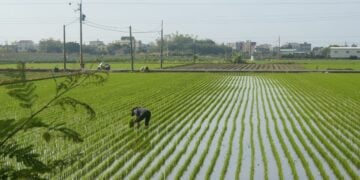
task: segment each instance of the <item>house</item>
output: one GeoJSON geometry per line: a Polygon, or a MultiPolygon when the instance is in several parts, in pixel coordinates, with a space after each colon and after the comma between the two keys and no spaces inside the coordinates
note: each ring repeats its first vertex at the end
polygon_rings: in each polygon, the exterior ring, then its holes
{"type": "Polygon", "coordinates": [[[330,57],[333,58],[352,58],[357,59],[355,58],[360,58],[360,47],[330,47],[330,57]]]}
{"type": "Polygon", "coordinates": [[[256,46],[254,54],[257,60],[258,59],[271,58],[272,56],[272,52],[273,50],[272,45],[268,44],[261,44],[256,46]]]}
{"type": "Polygon", "coordinates": [[[29,40],[21,40],[17,42],[15,42],[15,44],[17,47],[17,51],[20,52],[26,52],[33,51],[35,50],[35,46],[33,41],[29,40]]]}
{"type": "Polygon", "coordinates": [[[324,48],[322,47],[314,47],[312,51],[313,56],[317,57],[321,57],[326,56],[324,53],[324,48]]]}
{"type": "MultiPolygon", "coordinates": [[[[120,41],[115,41],[112,43],[117,43],[121,45],[129,45],[130,43],[130,37],[128,36],[123,36],[120,41]]],[[[132,36],[133,49],[141,48],[142,44],[143,43],[139,40],[136,40],[134,36],[132,36]]]]}
{"type": "Polygon", "coordinates": [[[90,41],[89,44],[91,46],[99,47],[100,46],[104,46],[105,45],[103,41],[95,40],[97,41],[90,41]]]}
{"type": "Polygon", "coordinates": [[[283,55],[292,55],[297,54],[297,50],[292,48],[288,48],[290,49],[280,49],[280,54],[283,55]]]}

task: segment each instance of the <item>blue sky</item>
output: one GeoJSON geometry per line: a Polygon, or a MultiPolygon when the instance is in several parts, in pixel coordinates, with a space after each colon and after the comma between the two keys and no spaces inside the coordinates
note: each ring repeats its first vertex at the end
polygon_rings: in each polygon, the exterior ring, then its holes
{"type": "MultiPolygon", "coordinates": [[[[121,32],[108,31],[84,25],[84,42],[100,39],[106,42],[110,42],[128,34],[128,26],[131,25],[136,32],[160,30],[161,20],[164,20],[164,34],[178,33],[195,35],[198,39],[209,38],[221,43],[250,40],[262,43],[277,44],[277,39],[280,34],[282,44],[288,42],[309,42],[316,46],[321,46],[331,44],[355,43],[360,45],[360,10],[360,0],[255,0],[251,1],[237,0],[187,0],[183,1],[177,0],[166,1],[159,0],[83,0],[83,10],[88,23],[106,29],[115,29],[121,32]]],[[[78,12],[74,12],[79,1],[67,0],[0,0],[0,44],[9,43],[16,40],[29,39],[36,41],[46,38],[62,39],[62,25],[72,22],[78,18],[78,12]]],[[[79,41],[79,23],[74,23],[67,26],[68,41],[79,41]]],[[[161,35],[156,32],[135,34],[135,38],[148,42],[153,41],[161,35]]]]}

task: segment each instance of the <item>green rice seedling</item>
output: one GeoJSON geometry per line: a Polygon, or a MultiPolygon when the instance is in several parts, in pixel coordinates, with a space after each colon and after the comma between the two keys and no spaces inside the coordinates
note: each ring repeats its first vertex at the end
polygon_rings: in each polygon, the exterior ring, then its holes
{"type": "MultiPolygon", "coordinates": [[[[339,161],[350,176],[352,178],[356,178],[357,176],[357,175],[352,169],[349,165],[347,161],[342,157],[339,154],[329,142],[318,132],[312,124],[310,119],[307,117],[305,118],[304,118],[307,122],[312,131],[320,141],[329,151],[335,158],[339,160],[339,161]]],[[[318,119],[317,118],[317,117],[312,115],[312,114],[309,109],[308,109],[301,104],[306,102],[300,100],[299,106],[303,108],[302,110],[309,116],[312,118],[318,119]]],[[[338,174],[339,177],[343,176],[339,174],[338,174]]],[[[330,138],[332,137],[327,137],[330,138]]]]}
{"type": "MultiPolygon", "coordinates": [[[[231,112],[229,112],[225,119],[225,122],[219,138],[217,143],[215,153],[213,157],[212,156],[211,165],[210,163],[209,167],[206,172],[205,179],[210,179],[210,177],[212,173],[220,153],[221,147],[222,147],[221,144],[224,138],[225,133],[227,130],[227,121],[230,121],[231,112]]],[[[236,100],[234,100],[234,101],[230,107],[230,109],[234,109],[235,103],[236,105],[236,100]]],[[[233,99],[239,96],[239,92],[240,92],[239,90],[237,94],[233,94],[233,97],[230,99],[233,99]]],[[[231,140],[230,143],[232,143],[231,140]]],[[[227,106],[226,109],[228,108],[227,106]]],[[[238,97],[237,99],[239,99],[238,97]]]]}
{"type": "MultiPolygon", "coordinates": [[[[235,179],[239,179],[242,164],[243,154],[243,143],[245,128],[245,114],[244,112],[241,118],[241,126],[239,142],[239,149],[237,163],[235,174],[235,179]]],[[[245,104],[245,110],[249,102],[250,93],[250,89],[251,88],[247,87],[247,96],[245,104]]],[[[251,82],[248,80],[247,84],[249,84],[251,82]]]]}
{"type": "MultiPolygon", "coordinates": [[[[201,114],[202,113],[197,113],[197,115],[195,115],[184,112],[183,114],[193,118],[191,118],[191,122],[186,122],[186,124],[190,124],[185,131],[183,131],[178,139],[183,139],[193,125],[196,121],[197,119],[201,114]]],[[[176,144],[175,142],[169,151],[163,156],[161,158],[153,170],[153,172],[154,172],[158,171],[160,167],[167,159],[170,154],[175,151],[177,142],[176,144]]],[[[142,167],[140,167],[137,171],[134,176],[130,177],[130,179],[139,179],[140,177],[143,173],[145,169],[145,167],[149,166],[153,159],[151,157],[149,160],[144,163],[142,163],[142,167]]],[[[207,99],[203,101],[204,105],[195,105],[196,108],[188,108],[189,111],[197,112],[201,112],[205,110],[208,106],[204,106],[213,95],[209,95],[207,99]]],[[[173,137],[179,133],[182,128],[183,127],[179,126],[179,131],[174,131],[174,134],[168,136],[173,137]]],[[[189,137],[190,141],[192,138],[200,128],[198,125],[197,130],[189,137]]],[[[160,153],[160,151],[164,148],[158,148],[158,151],[154,153],[155,155],[160,153]]],[[[148,179],[150,178],[149,175],[145,178],[148,179]]],[[[165,142],[169,142],[169,140],[165,140],[165,142]]],[[[196,101],[194,102],[198,102],[200,101],[196,101]]]]}
{"type": "MultiPolygon", "coordinates": [[[[329,177],[325,171],[323,165],[323,164],[315,154],[311,147],[309,146],[307,142],[301,134],[298,129],[295,125],[294,121],[300,121],[300,120],[298,116],[293,110],[291,107],[293,107],[289,104],[289,100],[287,98],[283,98],[283,103],[285,103],[286,104],[282,106],[284,107],[287,106],[293,115],[294,115],[295,119],[290,118],[289,112],[288,111],[284,111],[290,121],[290,123],[293,129],[292,129],[298,138],[301,143],[304,147],[304,148],[308,153],[311,158],[312,159],[319,170],[321,175],[324,179],[329,179],[329,177]]],[[[285,97],[284,92],[280,90],[280,93],[278,93],[284,97],[285,97]]],[[[304,128],[303,124],[300,124],[302,130],[304,131],[305,127],[304,128]]],[[[307,168],[309,167],[305,167],[303,168],[307,168]]]]}
{"type": "MultiPolygon", "coordinates": [[[[220,179],[223,180],[225,179],[225,176],[228,170],[229,163],[232,153],[233,142],[235,135],[235,131],[237,131],[236,125],[236,121],[239,117],[240,111],[240,104],[242,104],[243,100],[242,98],[238,98],[239,105],[238,105],[236,109],[235,116],[232,121],[232,127],[230,137],[230,145],[227,152],[226,157],[223,168],[222,167],[220,179]]],[[[241,84],[242,87],[245,84],[241,84]]]]}
{"type": "Polygon", "coordinates": [[[262,103],[262,107],[264,110],[264,115],[266,122],[266,133],[268,137],[270,143],[271,149],[275,159],[277,166],[278,171],[278,175],[279,179],[283,180],[284,179],[284,175],[280,158],[279,154],[274,143],[274,141],[271,134],[269,126],[269,121],[267,113],[265,109],[266,109],[265,104],[264,97],[265,92],[265,88],[262,86],[260,86],[260,89],[262,93],[260,93],[262,103]]]}
{"type": "MultiPolygon", "coordinates": [[[[270,112],[270,114],[274,122],[275,127],[275,131],[278,138],[281,146],[284,152],[290,166],[294,179],[299,179],[295,166],[293,157],[291,155],[288,148],[285,143],[285,141],[282,136],[280,132],[280,130],[278,126],[277,118],[275,116],[274,111],[271,107],[270,100],[269,96],[271,96],[269,93],[269,87],[267,87],[265,88],[266,92],[266,100],[267,100],[270,112]]],[[[276,106],[275,108],[277,108],[276,106]]]]}
{"type": "MultiPolygon", "coordinates": [[[[286,135],[289,139],[289,141],[293,148],[295,152],[299,158],[304,168],[308,179],[314,179],[314,177],[312,173],[309,165],[303,154],[300,150],[298,146],[295,142],[293,135],[292,137],[292,132],[290,132],[289,128],[285,127],[284,130],[286,135]]],[[[275,106],[276,112],[278,115],[279,113],[280,121],[281,119],[283,125],[286,126],[286,121],[279,110],[280,108],[276,100],[275,99],[275,94],[273,91],[275,90],[271,89],[273,90],[270,90],[271,96],[275,106]]],[[[287,118],[289,119],[292,118],[288,116],[287,118]]],[[[281,98],[276,98],[280,100],[281,102],[281,98]]],[[[286,110],[287,109],[283,110],[286,111],[286,110]]]]}
{"type": "MultiPolygon", "coordinates": [[[[178,172],[176,173],[175,178],[176,179],[180,179],[187,168],[189,163],[190,163],[192,158],[195,154],[197,152],[197,148],[196,148],[192,151],[191,151],[190,155],[185,162],[178,172]]],[[[195,171],[199,171],[201,166],[201,165],[205,159],[205,157],[208,151],[208,148],[204,148],[206,149],[205,150],[200,157],[200,159],[196,165],[193,171],[190,175],[190,179],[195,178],[196,174],[195,171]]],[[[224,98],[218,100],[220,101],[219,104],[224,104],[227,100],[228,102],[228,98],[232,92],[227,92],[227,93],[224,98]]],[[[211,141],[214,136],[216,131],[213,131],[210,135],[210,136],[207,142],[207,147],[211,144],[211,141]]],[[[216,114],[215,112],[209,119],[214,119],[214,118],[216,114]]],[[[220,115],[221,116],[225,110],[227,108],[224,108],[220,115]]],[[[218,118],[216,122],[216,124],[218,124],[220,118],[218,118]]],[[[200,141],[199,140],[197,146],[198,147],[200,143],[200,141]]],[[[216,127],[213,129],[217,129],[217,125],[216,127]]],[[[228,103],[225,105],[224,106],[228,105],[228,103]]]]}
{"type": "Polygon", "coordinates": [[[256,77],[256,89],[257,89],[255,98],[257,111],[256,110],[257,118],[257,122],[258,120],[257,127],[257,133],[259,141],[260,148],[262,159],[262,160],[264,167],[264,171],[263,176],[264,174],[264,179],[267,180],[269,179],[268,174],[268,164],[267,157],[265,151],[262,135],[260,127],[261,127],[261,121],[264,120],[260,118],[260,112],[261,106],[260,108],[260,103],[262,103],[259,98],[258,94],[261,93],[260,88],[260,82],[258,79],[258,77],[256,77]]]}
{"type": "MultiPolygon", "coordinates": [[[[180,159],[183,153],[184,154],[187,150],[189,144],[190,144],[192,137],[194,137],[200,128],[202,126],[198,126],[196,130],[189,136],[189,141],[187,141],[186,145],[182,148],[180,152],[178,152],[173,160],[168,164],[171,164],[167,166],[164,172],[164,176],[168,175],[175,166],[176,164],[180,159]]],[[[211,97],[216,97],[220,96],[221,97],[221,91],[215,90],[214,93],[217,93],[208,96],[210,99],[204,103],[212,106],[211,107],[206,107],[208,108],[210,113],[214,106],[215,108],[215,100],[219,101],[221,99],[216,99],[211,97]]],[[[165,162],[159,162],[155,167],[151,169],[149,173],[145,174],[145,179],[151,179],[152,176],[159,170],[159,166],[165,162]]],[[[201,135],[198,142],[200,142],[200,141],[207,131],[207,130],[209,127],[210,123],[208,123],[207,126],[201,135]]],[[[207,115],[205,115],[201,120],[200,124],[203,124],[205,120],[207,117],[207,115]]],[[[197,119],[199,118],[201,114],[197,114],[199,115],[193,119],[197,119]]],[[[198,144],[200,143],[195,143],[198,144]]]]}

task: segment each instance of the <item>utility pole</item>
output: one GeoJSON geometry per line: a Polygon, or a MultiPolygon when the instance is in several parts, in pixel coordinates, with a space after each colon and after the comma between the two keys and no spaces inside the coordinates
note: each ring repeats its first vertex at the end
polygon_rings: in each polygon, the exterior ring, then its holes
{"type": "Polygon", "coordinates": [[[9,49],[8,45],[8,41],[5,41],[6,51],[7,53],[9,49]]]}
{"type": "Polygon", "coordinates": [[[196,46],[197,36],[194,36],[193,39],[193,62],[195,65],[197,58],[196,54],[197,54],[196,46]]]}
{"type": "Polygon", "coordinates": [[[278,49],[277,58],[279,61],[280,57],[280,35],[278,38],[278,49]]]}
{"type": "Polygon", "coordinates": [[[249,56],[251,62],[252,60],[251,58],[252,54],[252,42],[250,39],[249,44],[249,56]]]}
{"type": "Polygon", "coordinates": [[[130,37],[130,48],[131,62],[131,70],[133,73],[134,69],[134,64],[133,49],[133,42],[132,33],[132,29],[130,25],[129,29],[130,37]]]}
{"type": "Polygon", "coordinates": [[[83,25],[82,21],[83,21],[85,17],[82,13],[82,0],[81,0],[79,5],[80,19],[80,64],[81,70],[84,70],[83,54],[83,48],[82,44],[83,46],[82,31],[82,23],[83,25]]]}
{"type": "Polygon", "coordinates": [[[63,25],[63,48],[64,62],[64,71],[66,71],[66,60],[67,62],[66,53],[66,34],[65,27],[67,26],[63,25]]]}
{"type": "Polygon", "coordinates": [[[163,37],[163,22],[162,20],[161,27],[161,42],[160,57],[160,68],[163,69],[163,46],[164,42],[163,37]]]}
{"type": "Polygon", "coordinates": [[[193,42],[193,62],[195,65],[196,61],[196,46],[195,41],[196,41],[194,37],[193,42]]]}

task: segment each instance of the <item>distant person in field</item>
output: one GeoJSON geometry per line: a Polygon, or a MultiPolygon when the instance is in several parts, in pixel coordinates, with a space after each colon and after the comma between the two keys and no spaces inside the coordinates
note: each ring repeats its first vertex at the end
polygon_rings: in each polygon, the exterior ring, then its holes
{"type": "Polygon", "coordinates": [[[136,118],[131,120],[130,125],[130,127],[133,127],[136,123],[136,127],[139,128],[140,126],[140,122],[145,119],[145,127],[148,127],[151,117],[151,112],[147,109],[140,107],[133,107],[131,111],[131,116],[136,116],[136,118]]]}

